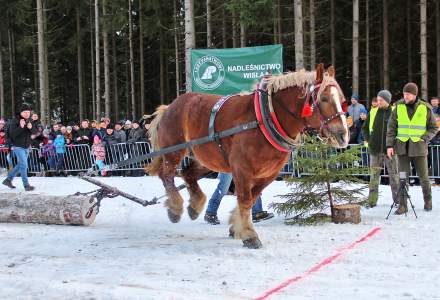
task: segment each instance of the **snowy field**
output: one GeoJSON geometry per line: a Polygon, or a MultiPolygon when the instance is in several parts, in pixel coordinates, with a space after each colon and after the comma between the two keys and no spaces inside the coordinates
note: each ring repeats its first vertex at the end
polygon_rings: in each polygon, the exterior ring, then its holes
{"type": "MultiPolygon", "coordinates": [[[[24,224],[0,224],[0,299],[255,299],[289,279],[304,274],[313,267],[365,235],[378,226],[381,230],[364,242],[345,252],[330,264],[273,294],[267,299],[440,299],[440,187],[433,187],[433,212],[423,212],[423,201],[420,187],[411,187],[410,192],[418,214],[417,220],[411,212],[406,216],[393,216],[385,221],[391,202],[389,186],[381,186],[381,195],[378,207],[362,211],[362,222],[358,225],[285,226],[281,216],[255,225],[264,247],[258,250],[250,250],[242,247],[242,241],[227,238],[229,212],[237,202],[233,196],[225,197],[219,211],[220,225],[214,226],[203,223],[203,214],[194,222],[185,214],[179,224],[170,224],[162,204],[145,208],[135,203],[119,198],[104,200],[94,224],[89,227],[55,226],[24,224]]],[[[163,194],[163,189],[159,179],[154,177],[120,178],[113,177],[100,180],[144,199],[163,194]]],[[[77,191],[89,191],[96,187],[76,178],[33,178],[29,180],[41,192],[58,195],[72,194],[77,191]]],[[[277,200],[276,195],[289,191],[284,182],[274,182],[263,193],[264,205],[277,200]]],[[[201,180],[202,188],[208,196],[214,191],[217,181],[212,179],[201,180]]],[[[18,191],[23,191],[19,178],[15,182],[18,191]]],[[[0,192],[7,192],[6,187],[1,187],[0,192]]]]}

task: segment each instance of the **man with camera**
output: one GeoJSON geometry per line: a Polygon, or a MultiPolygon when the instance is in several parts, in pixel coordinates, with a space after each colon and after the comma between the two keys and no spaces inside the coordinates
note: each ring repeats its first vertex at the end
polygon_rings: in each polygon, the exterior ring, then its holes
{"type": "Polygon", "coordinates": [[[379,185],[381,169],[385,165],[388,172],[392,195],[394,203],[398,203],[399,178],[397,172],[397,161],[396,157],[387,158],[386,139],[387,127],[389,118],[392,112],[390,104],[392,96],[388,90],[381,90],[377,95],[377,106],[372,108],[362,128],[365,141],[367,142],[370,156],[370,162],[371,172],[369,188],[368,205],[372,207],[376,206],[378,199],[379,185]]]}
{"type": "MultiPolygon", "coordinates": [[[[428,150],[428,143],[436,134],[438,130],[433,112],[430,105],[417,97],[418,93],[418,86],[414,83],[407,83],[403,89],[404,98],[396,103],[396,107],[392,113],[388,125],[386,142],[387,150],[387,155],[390,159],[396,154],[398,158],[398,167],[400,172],[406,172],[407,180],[410,173],[410,163],[411,159],[415,162],[415,166],[419,177],[424,199],[424,208],[426,212],[432,210],[432,196],[431,187],[428,175],[428,164],[427,160],[428,150]]],[[[399,206],[395,214],[402,214],[408,211],[406,197],[400,197],[400,201],[399,206]]]]}
{"type": "Polygon", "coordinates": [[[23,103],[19,113],[11,122],[8,132],[11,142],[11,147],[17,159],[17,165],[8,173],[7,177],[2,183],[12,189],[16,187],[11,182],[19,171],[20,173],[25,190],[30,191],[34,190],[35,188],[29,184],[27,174],[29,149],[31,142],[31,135],[37,131],[34,127],[30,118],[31,110],[29,106],[23,103]]]}

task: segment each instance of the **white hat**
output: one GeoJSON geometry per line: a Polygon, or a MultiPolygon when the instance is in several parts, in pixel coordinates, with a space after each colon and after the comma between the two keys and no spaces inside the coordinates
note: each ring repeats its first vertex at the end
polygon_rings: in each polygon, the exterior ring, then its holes
{"type": "Polygon", "coordinates": [[[133,123],[129,120],[126,120],[125,125],[130,125],[133,123]]]}

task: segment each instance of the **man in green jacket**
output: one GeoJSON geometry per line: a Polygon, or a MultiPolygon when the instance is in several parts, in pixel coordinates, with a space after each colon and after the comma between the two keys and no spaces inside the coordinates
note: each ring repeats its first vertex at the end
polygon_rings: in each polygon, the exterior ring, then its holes
{"type": "Polygon", "coordinates": [[[376,206],[378,199],[378,194],[381,170],[385,163],[385,165],[388,171],[393,200],[397,205],[398,199],[399,180],[397,168],[397,161],[396,157],[387,158],[386,141],[386,137],[388,121],[392,111],[390,104],[392,96],[388,90],[381,90],[377,95],[378,106],[372,108],[362,128],[365,141],[367,142],[370,156],[370,165],[371,171],[369,188],[368,205],[372,207],[376,206]]]}
{"type": "MultiPolygon", "coordinates": [[[[387,155],[390,158],[397,154],[398,160],[398,167],[400,172],[406,172],[407,179],[410,173],[410,160],[413,159],[419,177],[424,199],[424,209],[428,211],[432,210],[432,196],[431,187],[428,175],[428,164],[427,160],[428,150],[428,143],[436,134],[438,130],[433,112],[430,105],[417,97],[418,93],[418,86],[414,83],[407,83],[403,89],[404,98],[396,103],[396,107],[392,113],[388,125],[386,142],[387,150],[387,155]]],[[[407,212],[407,199],[401,196],[399,207],[395,213],[402,214],[407,212]]]]}

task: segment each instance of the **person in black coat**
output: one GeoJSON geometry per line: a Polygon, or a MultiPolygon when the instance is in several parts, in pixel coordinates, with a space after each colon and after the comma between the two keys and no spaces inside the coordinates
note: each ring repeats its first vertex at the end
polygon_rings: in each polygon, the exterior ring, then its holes
{"type": "Polygon", "coordinates": [[[12,189],[16,188],[12,183],[12,181],[19,171],[20,173],[25,191],[33,191],[35,188],[29,184],[27,175],[28,167],[28,162],[29,148],[31,144],[31,135],[37,132],[30,118],[31,110],[29,106],[25,104],[23,104],[18,114],[10,123],[8,133],[12,146],[12,150],[17,158],[17,165],[8,173],[7,177],[2,183],[12,189]]]}

